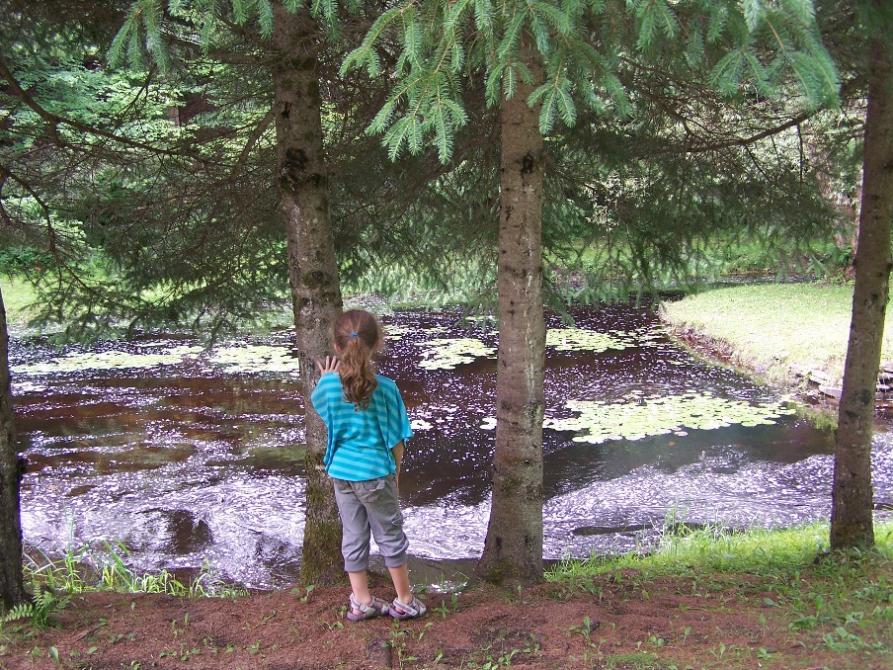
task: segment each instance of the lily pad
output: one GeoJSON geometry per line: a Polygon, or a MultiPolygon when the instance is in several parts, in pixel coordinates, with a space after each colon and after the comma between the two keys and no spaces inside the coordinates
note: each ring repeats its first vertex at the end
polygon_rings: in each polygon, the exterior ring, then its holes
{"type": "Polygon", "coordinates": [[[413,331],[412,327],[397,325],[384,325],[383,328],[385,340],[400,340],[404,335],[413,331]]]}
{"type": "Polygon", "coordinates": [[[634,339],[622,331],[615,331],[608,333],[578,328],[562,328],[558,329],[548,329],[546,336],[546,345],[553,347],[559,351],[586,351],[601,352],[609,350],[621,350],[636,346],[634,339]]]}
{"type": "Polygon", "coordinates": [[[458,365],[470,363],[478,358],[491,356],[495,354],[496,350],[479,339],[475,338],[439,338],[416,343],[416,346],[422,347],[422,355],[423,359],[419,366],[423,369],[428,370],[442,369],[447,370],[453,369],[458,365]]]}
{"type": "Polygon", "coordinates": [[[753,403],[716,397],[708,392],[645,398],[626,403],[606,403],[599,401],[568,401],[566,407],[576,412],[577,416],[566,418],[548,418],[543,426],[558,431],[568,431],[578,433],[573,441],[597,444],[617,439],[638,440],[651,436],[671,434],[682,436],[692,429],[711,430],[736,425],[750,427],[775,424],[777,416],[793,414],[794,410],[779,402],[753,403]]]}
{"type": "Polygon", "coordinates": [[[74,353],[46,361],[12,366],[12,372],[21,375],[41,375],[60,374],[93,370],[134,369],[142,369],[165,365],[174,365],[182,362],[185,357],[196,355],[204,350],[200,346],[177,346],[158,353],[134,353],[116,350],[101,352],[92,352],[74,353]]]}
{"type": "Polygon", "coordinates": [[[291,348],[284,346],[256,345],[241,345],[216,348],[209,357],[210,362],[221,367],[225,373],[235,374],[244,373],[275,373],[296,374],[300,371],[298,359],[292,356],[291,348]]]}

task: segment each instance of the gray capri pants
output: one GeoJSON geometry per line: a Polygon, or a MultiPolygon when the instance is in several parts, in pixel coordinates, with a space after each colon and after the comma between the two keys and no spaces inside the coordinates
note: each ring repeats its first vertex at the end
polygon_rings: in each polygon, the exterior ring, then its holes
{"type": "Polygon", "coordinates": [[[361,572],[368,568],[370,529],[379,547],[386,566],[390,568],[402,566],[407,560],[408,541],[403,531],[403,518],[400,510],[395,477],[391,476],[365,481],[351,481],[333,478],[335,496],[343,526],[342,552],[346,572],[361,572]]]}

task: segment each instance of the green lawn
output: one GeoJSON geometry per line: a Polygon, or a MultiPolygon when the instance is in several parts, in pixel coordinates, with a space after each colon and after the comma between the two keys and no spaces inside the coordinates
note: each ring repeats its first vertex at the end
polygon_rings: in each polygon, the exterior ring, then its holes
{"type": "Polygon", "coordinates": [[[24,325],[30,317],[31,311],[30,306],[36,301],[36,294],[32,286],[26,281],[22,279],[14,279],[4,276],[0,276],[0,287],[8,320],[11,324],[24,325]]]}
{"type": "Polygon", "coordinates": [[[621,668],[668,670],[672,668],[857,668],[861,670],[893,667],[893,522],[886,521],[875,526],[876,550],[856,550],[827,554],[829,528],[825,523],[784,530],[752,529],[742,533],[723,532],[716,529],[697,530],[687,534],[668,534],[658,551],[644,556],[632,553],[616,557],[596,557],[586,561],[566,561],[547,573],[547,578],[569,591],[602,593],[608,580],[649,597],[662,584],[673,583],[677,593],[696,595],[695,605],[705,618],[719,614],[709,632],[711,647],[680,663],[690,631],[693,639],[699,634],[695,624],[679,639],[648,637],[637,652],[641,658],[624,655],[621,668]],[[734,631],[725,625],[722,614],[731,621],[736,616],[739,626],[746,627],[748,616],[760,623],[749,632],[746,644],[731,640],[734,631]],[[690,590],[683,585],[690,579],[690,590]]]}
{"type": "MultiPolygon", "coordinates": [[[[664,303],[665,318],[671,325],[691,328],[709,337],[730,344],[741,361],[774,381],[790,381],[792,370],[816,370],[833,379],[841,378],[848,337],[853,285],[801,284],[767,284],[718,289],[687,297],[679,301],[664,303]]],[[[885,331],[883,359],[893,359],[893,322],[888,318],[885,331]]]]}

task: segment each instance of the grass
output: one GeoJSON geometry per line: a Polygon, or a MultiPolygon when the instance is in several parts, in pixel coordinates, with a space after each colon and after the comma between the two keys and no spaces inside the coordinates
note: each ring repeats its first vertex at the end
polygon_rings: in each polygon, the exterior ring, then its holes
{"type": "Polygon", "coordinates": [[[36,293],[30,283],[23,279],[0,275],[0,287],[7,316],[8,322],[13,325],[25,325],[33,315],[33,306],[37,299],[36,293]]]}
{"type": "MultiPolygon", "coordinates": [[[[741,363],[766,376],[770,382],[792,383],[797,372],[815,372],[833,382],[841,378],[849,332],[852,296],[852,284],[835,285],[810,283],[753,285],[719,289],[690,296],[678,301],[664,303],[663,308],[666,320],[672,325],[692,329],[711,338],[728,344],[733,348],[741,363]]],[[[888,320],[885,329],[883,355],[886,360],[893,356],[893,320],[888,320]]]]}
{"type": "Polygon", "coordinates": [[[24,578],[34,590],[48,590],[69,595],[89,592],[152,593],[186,597],[233,597],[247,594],[244,590],[234,588],[216,580],[205,568],[191,581],[185,583],[164,569],[156,574],[149,573],[139,574],[132,571],[125,563],[127,551],[122,545],[115,546],[106,543],[103,551],[97,552],[86,546],[76,549],[69,549],[61,558],[54,560],[41,552],[38,558],[26,554],[24,569],[24,578]]]}
{"type": "MultiPolygon", "coordinates": [[[[572,589],[591,590],[593,583],[603,583],[605,578],[645,593],[659,579],[691,580],[691,594],[701,594],[706,608],[709,594],[714,593],[738,610],[764,611],[781,617],[781,635],[808,654],[819,653],[838,655],[843,667],[893,667],[882,665],[893,658],[893,520],[875,526],[876,547],[871,550],[828,553],[828,525],[818,524],[783,530],[750,530],[739,534],[712,529],[665,535],[661,548],[649,555],[628,554],[616,557],[595,557],[588,560],[563,562],[547,574],[547,579],[572,589]]],[[[770,653],[766,648],[737,649],[718,640],[716,654],[736,668],[739,660],[746,668],[755,659],[768,658],[770,653]]],[[[655,655],[638,659],[625,658],[621,667],[677,667],[673,664],[659,663],[655,655]]]]}
{"type": "MultiPolygon", "coordinates": [[[[751,529],[744,532],[732,532],[711,528],[686,532],[666,533],[658,550],[649,554],[628,553],[620,556],[595,557],[582,561],[565,561],[547,573],[547,579],[554,581],[588,578],[629,569],[636,570],[643,579],[651,579],[664,576],[683,576],[713,572],[748,574],[769,577],[787,577],[813,564],[817,555],[828,551],[828,525],[822,523],[787,529],[751,529]]],[[[889,562],[893,568],[893,521],[877,523],[875,528],[876,546],[874,552],[878,560],[889,562]]]]}

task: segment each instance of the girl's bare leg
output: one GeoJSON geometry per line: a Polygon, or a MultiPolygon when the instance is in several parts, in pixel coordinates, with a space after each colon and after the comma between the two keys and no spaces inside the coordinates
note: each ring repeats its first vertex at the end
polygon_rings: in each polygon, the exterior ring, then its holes
{"type": "Polygon", "coordinates": [[[357,601],[363,604],[368,604],[372,601],[372,597],[369,591],[368,584],[368,579],[366,570],[359,572],[348,572],[349,579],[353,593],[357,601]]]}
{"type": "Polygon", "coordinates": [[[389,568],[389,572],[399,599],[403,604],[412,604],[413,596],[410,586],[408,571],[408,567],[405,562],[402,566],[389,568]]]}

